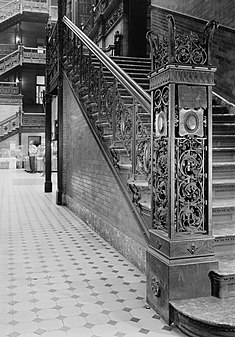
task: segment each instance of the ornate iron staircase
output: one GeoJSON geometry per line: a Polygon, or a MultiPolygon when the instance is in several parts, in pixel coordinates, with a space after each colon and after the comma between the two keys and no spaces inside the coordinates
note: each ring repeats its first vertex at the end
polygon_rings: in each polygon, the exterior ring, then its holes
{"type": "MultiPolygon", "coordinates": [[[[63,57],[64,63],[64,69],[75,92],[83,103],[86,111],[98,134],[102,138],[114,164],[117,168],[124,182],[128,187],[133,203],[143,218],[147,228],[151,228],[151,211],[150,188],[150,126],[151,122],[150,109],[143,107],[123,85],[115,79],[110,70],[91,54],[85,45],[76,38],[72,39],[70,30],[67,29],[65,52],[63,57]],[[113,116],[113,108],[115,112],[115,120],[113,116]]],[[[216,254],[221,255],[230,251],[231,245],[235,251],[234,239],[235,235],[234,228],[234,216],[235,202],[234,197],[235,183],[234,179],[235,151],[234,125],[235,121],[234,108],[230,105],[214,94],[213,103],[213,222],[214,234],[216,238],[216,254]]],[[[148,91],[148,75],[151,70],[151,59],[145,59],[121,57],[112,57],[113,61],[117,64],[137,83],[144,89],[148,91]]],[[[55,78],[52,71],[51,81],[53,82],[55,78]]],[[[51,70],[54,62],[52,57],[51,70]]]]}
{"type": "MultiPolygon", "coordinates": [[[[99,137],[109,156],[121,176],[124,183],[128,186],[132,201],[143,220],[143,229],[147,234],[148,228],[152,228],[151,218],[150,185],[150,161],[151,157],[150,144],[150,99],[148,94],[142,95],[142,89],[135,83],[140,80],[146,91],[146,83],[142,83],[143,75],[135,71],[139,65],[139,60],[130,60],[126,58],[114,58],[115,62],[121,64],[119,65],[137,81],[132,81],[118,68],[113,65],[113,61],[103,58],[90,42],[86,43],[86,39],[81,31],[77,35],[77,28],[65,17],[64,22],[67,27],[65,38],[65,47],[63,57],[64,73],[67,78],[74,93],[82,104],[85,111],[96,133],[99,137]],[[127,83],[118,77],[118,72],[122,74],[127,83]],[[92,51],[98,56],[98,61],[93,58],[92,51]],[[110,62],[111,66],[106,63],[110,62]]],[[[234,202],[233,198],[234,192],[234,152],[235,146],[233,133],[235,120],[231,106],[227,105],[215,94],[213,102],[213,217],[214,233],[216,237],[216,245],[215,249],[220,261],[220,271],[215,271],[215,275],[211,272],[212,288],[212,294],[217,297],[223,297],[222,291],[214,285],[223,283],[225,271],[230,280],[234,279],[233,268],[228,269],[228,261],[234,263],[234,256],[226,256],[231,247],[225,247],[222,241],[234,243],[234,202]],[[225,232],[225,224],[231,227],[225,232]]],[[[49,50],[49,83],[52,89],[55,84],[55,77],[57,66],[57,56],[55,45],[51,43],[49,50]]],[[[197,247],[193,242],[188,250],[190,254],[194,254],[197,247]]],[[[58,41],[58,35],[56,29],[49,41],[58,41]]],[[[165,97],[162,92],[163,101],[168,101],[167,92],[165,97]]],[[[144,61],[140,68],[144,67],[149,61],[144,61]]],[[[149,64],[146,70],[146,76],[150,70],[149,64]]],[[[176,321],[182,319],[175,314],[176,321]]],[[[180,304],[172,302],[175,308],[180,304]]],[[[154,287],[158,287],[155,280],[154,287]]],[[[229,290],[225,296],[229,297],[229,290]]],[[[174,309],[176,313],[178,309],[174,309]]]]}

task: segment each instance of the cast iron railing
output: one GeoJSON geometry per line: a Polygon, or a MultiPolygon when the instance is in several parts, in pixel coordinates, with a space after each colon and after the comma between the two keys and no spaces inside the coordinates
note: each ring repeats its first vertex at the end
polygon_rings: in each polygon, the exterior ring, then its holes
{"type": "Polygon", "coordinates": [[[16,50],[11,53],[0,59],[0,75],[1,75],[19,65],[22,65],[22,63],[45,64],[46,64],[46,49],[44,48],[35,48],[25,47],[21,45],[19,45],[17,50],[16,50]]]}
{"type": "Polygon", "coordinates": [[[150,120],[150,96],[135,82],[79,29],[65,16],[63,20],[67,27],[65,34],[64,59],[64,68],[77,94],[81,100],[86,96],[86,102],[85,107],[89,116],[95,113],[96,117],[95,125],[99,134],[102,134],[104,138],[110,136],[112,145],[110,149],[115,165],[120,164],[120,155],[116,148],[116,144],[123,146],[126,151],[132,171],[132,178],[135,179],[140,176],[147,178],[149,174],[149,157],[146,159],[146,148],[150,149],[150,132],[144,124],[141,118],[141,114],[146,113],[150,120]],[[125,97],[119,91],[123,86],[131,97],[131,101],[127,102],[125,97]],[[108,81],[107,78],[107,70],[110,73],[108,81]]]}
{"type": "Polygon", "coordinates": [[[39,1],[26,0],[28,1],[22,0],[14,0],[0,7],[0,23],[14,16],[14,15],[21,14],[25,11],[40,13],[49,13],[49,1],[45,1],[37,0],[39,1]]]}
{"type": "Polygon", "coordinates": [[[23,112],[21,116],[21,123],[22,127],[26,126],[35,127],[45,127],[45,114],[43,113],[25,113],[23,112]]]}
{"type": "Polygon", "coordinates": [[[19,95],[20,93],[19,83],[13,82],[0,82],[0,95],[19,95]]]}
{"type": "Polygon", "coordinates": [[[151,50],[152,70],[157,70],[167,65],[172,64],[178,65],[207,66],[211,66],[211,47],[214,31],[218,27],[218,23],[214,20],[207,23],[204,29],[203,34],[201,42],[197,34],[191,32],[188,34],[176,34],[176,31],[174,19],[172,15],[167,15],[168,23],[168,36],[161,37],[157,34],[154,34],[151,30],[147,34],[147,38],[150,44],[151,50]]]}
{"type": "Polygon", "coordinates": [[[8,134],[12,131],[16,130],[19,126],[19,114],[17,111],[17,113],[0,122],[0,137],[3,137],[8,134]]]}
{"type": "MultiPolygon", "coordinates": [[[[98,136],[105,141],[104,145],[113,163],[119,170],[128,169],[128,175],[132,181],[131,187],[133,186],[133,182],[139,179],[146,182],[147,187],[150,174],[150,112],[151,100],[149,95],[134,81],[109,57],[96,45],[77,27],[67,18],[67,17],[63,17],[63,21],[65,25],[63,40],[64,41],[62,58],[64,71],[70,82],[76,95],[83,104],[84,109],[91,121],[98,136]]],[[[54,89],[55,79],[58,74],[58,49],[59,35],[57,26],[52,33],[50,26],[47,32],[48,36],[47,55],[47,82],[49,86],[49,91],[54,89]]],[[[133,191],[133,187],[130,193],[134,203],[140,207],[141,194],[140,190],[133,191]]]]}

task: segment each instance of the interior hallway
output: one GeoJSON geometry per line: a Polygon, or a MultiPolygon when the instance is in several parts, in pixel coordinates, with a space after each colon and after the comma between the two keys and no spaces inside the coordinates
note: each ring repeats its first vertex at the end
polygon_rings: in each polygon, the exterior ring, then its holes
{"type": "Polygon", "coordinates": [[[0,309],[0,337],[31,337],[35,336],[52,337],[141,337],[145,336],[152,337],[183,336],[177,329],[168,326],[152,309],[145,309],[145,276],[126,260],[84,223],[65,207],[57,206],[55,202],[55,192],[44,194],[44,179],[39,173],[29,174],[22,170],[8,170],[0,169],[0,187],[1,191],[0,202],[0,309]]]}

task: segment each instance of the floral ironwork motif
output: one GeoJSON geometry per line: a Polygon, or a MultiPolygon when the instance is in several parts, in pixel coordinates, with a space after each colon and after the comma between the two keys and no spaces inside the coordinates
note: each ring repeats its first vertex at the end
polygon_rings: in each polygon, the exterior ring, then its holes
{"type": "Polygon", "coordinates": [[[168,151],[167,126],[168,113],[169,97],[169,89],[167,85],[163,87],[159,88],[154,91],[154,100],[153,104],[154,110],[154,129],[153,164],[152,170],[153,172],[152,178],[153,192],[153,228],[162,230],[167,231],[168,215],[168,174],[167,157],[168,151]]]}
{"type": "Polygon", "coordinates": [[[175,61],[178,63],[188,64],[203,65],[207,62],[207,54],[205,49],[200,42],[199,39],[198,35],[191,32],[189,35],[177,35],[175,39],[175,61]]]}
{"type": "Polygon", "coordinates": [[[165,138],[154,141],[153,166],[152,168],[153,172],[152,182],[153,188],[153,228],[162,230],[167,231],[168,215],[168,171],[167,162],[168,144],[168,140],[165,138]]]}
{"type": "Polygon", "coordinates": [[[136,129],[136,156],[137,158],[136,173],[147,177],[150,175],[151,169],[151,147],[150,130],[147,129],[143,124],[138,115],[137,114],[136,129]]]}
{"type": "Polygon", "coordinates": [[[119,93],[117,93],[117,102],[115,114],[116,114],[116,133],[115,138],[118,142],[120,139],[123,143],[125,147],[130,158],[131,158],[132,154],[132,134],[133,130],[132,111],[132,107],[126,107],[119,93]]]}
{"type": "Polygon", "coordinates": [[[218,27],[218,23],[213,20],[207,23],[204,29],[203,34],[203,38],[200,42],[199,36],[195,33],[190,32],[189,34],[180,35],[175,33],[175,24],[174,19],[172,15],[167,15],[168,25],[168,38],[164,37],[164,36],[160,38],[160,36],[151,31],[148,32],[146,36],[150,44],[151,55],[152,63],[152,70],[156,70],[169,64],[176,64],[199,65],[211,65],[211,47],[214,30],[218,27]]]}
{"type": "Polygon", "coordinates": [[[176,189],[175,187],[176,195],[176,208],[175,212],[176,216],[176,232],[197,233],[205,233],[205,205],[207,201],[205,191],[205,181],[204,162],[206,145],[205,147],[205,139],[201,139],[194,137],[196,138],[182,138],[176,140],[176,163],[178,163],[176,169],[176,189]]]}

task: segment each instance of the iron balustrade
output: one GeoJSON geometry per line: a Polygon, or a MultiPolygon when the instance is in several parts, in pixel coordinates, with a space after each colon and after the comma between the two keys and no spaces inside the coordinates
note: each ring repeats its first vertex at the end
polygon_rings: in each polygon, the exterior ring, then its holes
{"type": "Polygon", "coordinates": [[[21,127],[28,126],[33,127],[37,127],[42,126],[40,127],[45,127],[45,114],[43,113],[25,113],[23,112],[21,116],[22,120],[21,125],[23,126],[21,127]]]}
{"type": "Polygon", "coordinates": [[[0,82],[0,95],[18,95],[20,94],[20,90],[19,83],[15,82],[0,82]]]}
{"type": "Polygon", "coordinates": [[[141,119],[141,114],[145,113],[150,119],[150,96],[135,82],[79,29],[65,16],[63,20],[67,27],[65,34],[64,41],[65,41],[63,58],[64,62],[64,68],[71,82],[76,93],[80,97],[81,101],[85,99],[85,108],[89,116],[95,115],[96,119],[95,125],[98,133],[103,135],[103,138],[111,136],[112,142],[111,151],[115,164],[118,164],[120,157],[118,151],[116,151],[116,144],[122,144],[129,158],[129,163],[132,168],[132,176],[135,180],[139,174],[148,178],[150,171],[150,166],[145,164],[149,159],[150,152],[146,159],[146,148],[150,148],[150,133],[144,124],[141,119]],[[122,95],[121,92],[125,91],[127,95],[122,95]]]}
{"type": "Polygon", "coordinates": [[[0,59],[0,75],[20,64],[20,56],[19,49],[15,51],[14,51],[6,56],[0,59]]]}
{"type": "Polygon", "coordinates": [[[13,115],[2,121],[1,120],[0,127],[0,137],[3,137],[12,131],[16,130],[19,126],[19,114],[17,111],[17,113],[13,115]]]}
{"type": "Polygon", "coordinates": [[[17,50],[16,50],[11,53],[0,59],[0,75],[6,72],[23,63],[45,64],[46,62],[46,49],[44,48],[36,48],[24,47],[23,45],[19,45],[17,50]]]}
{"type": "Polygon", "coordinates": [[[173,16],[171,14],[167,15],[168,25],[168,35],[160,37],[160,34],[155,34],[151,31],[147,32],[146,36],[149,42],[150,46],[152,66],[152,70],[158,70],[170,64],[181,65],[204,66],[211,66],[212,59],[211,58],[211,48],[214,32],[219,25],[217,21],[212,20],[205,25],[202,38],[200,42],[199,36],[195,33],[190,32],[189,34],[176,34],[175,22],[173,16]]]}
{"type": "Polygon", "coordinates": [[[151,102],[150,96],[134,81],[131,78],[128,74],[127,74],[111,59],[92,41],[72,22],[64,15],[63,21],[65,24],[81,41],[99,60],[122,84],[128,91],[138,102],[146,111],[150,112],[151,102]]]}
{"type": "Polygon", "coordinates": [[[40,1],[42,0],[37,1],[27,0],[28,1],[22,0],[14,0],[0,7],[0,22],[2,22],[14,16],[14,15],[21,14],[25,11],[29,11],[33,13],[35,12],[38,13],[49,13],[49,9],[50,3],[49,1],[40,1]]]}

